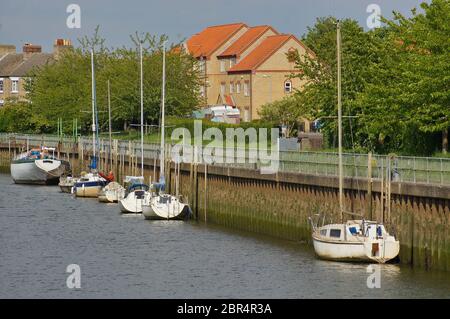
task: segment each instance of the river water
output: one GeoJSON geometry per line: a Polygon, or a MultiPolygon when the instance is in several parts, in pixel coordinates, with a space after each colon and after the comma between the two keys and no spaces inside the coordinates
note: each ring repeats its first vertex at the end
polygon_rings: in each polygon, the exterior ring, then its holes
{"type": "Polygon", "coordinates": [[[216,226],[193,222],[146,221],[139,215],[121,216],[117,205],[100,203],[93,199],[77,199],[68,194],[59,193],[59,187],[14,185],[9,175],[0,174],[0,298],[387,298],[450,297],[450,273],[414,270],[406,266],[392,265],[381,265],[379,269],[380,288],[368,288],[367,281],[372,274],[367,268],[367,264],[339,263],[317,260],[310,246],[299,243],[278,240],[249,233],[239,232],[216,226]],[[81,272],[80,278],[81,288],[68,289],[66,282],[69,274],[66,267],[71,264],[79,265],[81,272]]]}

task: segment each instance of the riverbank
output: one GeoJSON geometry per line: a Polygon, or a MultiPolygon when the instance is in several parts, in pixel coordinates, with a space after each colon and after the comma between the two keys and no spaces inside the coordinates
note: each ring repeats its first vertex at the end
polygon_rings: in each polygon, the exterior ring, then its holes
{"type": "MultiPolygon", "coordinates": [[[[330,218],[336,218],[338,214],[338,176],[319,174],[316,166],[316,173],[296,172],[283,167],[275,174],[261,174],[257,164],[223,165],[211,165],[183,163],[180,168],[180,193],[187,198],[197,220],[289,240],[310,243],[311,233],[308,217],[320,213],[325,213],[330,218]]],[[[366,218],[384,222],[390,232],[400,240],[401,246],[399,259],[401,263],[420,268],[431,269],[450,270],[450,185],[445,184],[410,182],[401,181],[388,183],[382,178],[372,177],[369,194],[367,178],[352,176],[352,171],[345,171],[349,173],[344,180],[345,196],[345,208],[366,218]]],[[[134,144],[129,143],[121,144],[115,142],[112,168],[119,182],[126,175],[137,175],[140,159],[134,144]]],[[[76,173],[85,168],[89,160],[89,150],[80,144],[76,147],[59,147],[60,155],[69,159],[76,173]]],[[[149,146],[144,151],[145,181],[159,178],[153,174],[158,171],[159,161],[155,159],[158,146],[149,146]]],[[[168,191],[175,191],[174,163],[165,165],[168,191]]],[[[435,176],[437,181],[447,182],[443,177],[443,170],[437,177],[427,170],[426,177],[435,176]]],[[[103,152],[103,158],[100,162],[100,168],[108,169],[109,165],[103,152]]],[[[379,173],[385,174],[381,157],[381,167],[375,167],[379,173]]],[[[363,167],[359,167],[359,176],[366,174],[363,167]]],[[[415,173],[413,178],[418,179],[420,175],[415,173]]],[[[406,172],[399,171],[404,176],[406,172]]]]}
{"type": "Polygon", "coordinates": [[[146,221],[140,216],[121,216],[117,205],[102,204],[94,199],[74,198],[67,194],[60,193],[57,187],[44,186],[38,187],[13,184],[9,175],[0,174],[0,230],[2,237],[0,268],[0,297],[7,298],[224,298],[446,298],[450,295],[450,275],[446,272],[420,270],[401,265],[380,265],[381,285],[378,289],[367,288],[368,265],[330,262],[316,259],[312,249],[307,245],[248,232],[244,232],[213,224],[193,221],[189,222],[146,221]],[[65,282],[70,274],[65,269],[70,264],[78,264],[81,270],[81,289],[68,289],[65,282]],[[21,200],[8,200],[19,195],[21,200]]]}

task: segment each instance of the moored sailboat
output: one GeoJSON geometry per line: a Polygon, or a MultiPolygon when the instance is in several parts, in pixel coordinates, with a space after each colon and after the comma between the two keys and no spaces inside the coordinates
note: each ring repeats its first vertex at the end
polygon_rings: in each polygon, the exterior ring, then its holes
{"type": "Polygon", "coordinates": [[[98,198],[100,202],[113,203],[117,202],[121,200],[125,197],[125,188],[121,185],[118,183],[113,181],[104,187],[103,187],[99,193],[98,198]]]}
{"type": "Polygon", "coordinates": [[[165,97],[165,45],[162,50],[163,56],[162,95],[161,112],[161,141],[160,176],[159,183],[155,184],[155,188],[159,189],[159,194],[150,198],[151,199],[143,204],[142,208],[145,219],[183,219],[189,215],[190,211],[188,204],[180,202],[180,197],[164,193],[165,188],[164,165],[165,160],[164,156],[165,152],[165,97]]]}
{"type": "Polygon", "coordinates": [[[122,214],[133,213],[142,213],[142,207],[144,202],[149,200],[152,195],[149,191],[149,186],[144,184],[144,155],[143,140],[144,132],[143,130],[144,126],[143,103],[143,65],[142,61],[143,57],[142,50],[142,42],[139,46],[140,52],[140,92],[141,114],[141,121],[140,125],[141,131],[141,176],[132,178],[135,179],[141,180],[141,182],[132,182],[132,184],[128,190],[126,197],[119,201],[119,206],[122,214]]]}
{"type": "Polygon", "coordinates": [[[43,147],[40,149],[33,149],[28,152],[21,154],[12,160],[10,168],[11,168],[11,175],[15,183],[30,184],[57,184],[60,177],[61,176],[70,172],[70,163],[64,160],[56,158],[54,153],[56,149],[52,148],[43,147]],[[52,154],[48,153],[52,150],[52,154]]]}
{"type": "MultiPolygon", "coordinates": [[[[339,206],[341,223],[323,225],[319,227],[313,223],[311,218],[312,230],[312,237],[314,249],[319,258],[340,261],[356,261],[384,263],[394,258],[399,254],[400,246],[399,241],[387,232],[383,224],[375,221],[357,220],[348,220],[343,223],[344,205],[343,180],[342,130],[341,77],[341,46],[340,25],[338,20],[337,27],[337,52],[338,82],[338,133],[339,155],[339,206]]],[[[357,215],[352,213],[347,213],[351,215],[357,215]]]]}
{"type": "Polygon", "coordinates": [[[109,181],[99,174],[97,170],[97,157],[96,150],[98,142],[98,121],[96,103],[95,69],[94,66],[94,52],[92,49],[91,54],[91,64],[92,86],[92,146],[93,152],[90,166],[89,167],[91,172],[82,174],[82,175],[75,183],[73,189],[73,193],[78,197],[97,197],[101,189],[108,184],[109,181]]]}
{"type": "Polygon", "coordinates": [[[67,176],[62,176],[60,177],[58,185],[63,193],[71,193],[72,191],[73,186],[74,186],[77,179],[69,175],[67,176]]]}

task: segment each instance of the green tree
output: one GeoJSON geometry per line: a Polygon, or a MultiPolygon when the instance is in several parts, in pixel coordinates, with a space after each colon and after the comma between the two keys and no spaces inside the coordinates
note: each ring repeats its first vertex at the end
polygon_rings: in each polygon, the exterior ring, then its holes
{"type": "MultiPolygon", "coordinates": [[[[337,20],[333,17],[317,18],[316,24],[309,28],[303,39],[304,43],[315,52],[315,56],[300,56],[296,53],[290,54],[289,59],[295,61],[296,67],[299,71],[292,75],[306,82],[305,87],[295,93],[297,97],[312,116],[322,122],[324,133],[329,136],[335,135],[337,124],[336,118],[337,114],[337,75],[336,24],[337,20]]],[[[342,90],[343,114],[347,116],[358,116],[362,113],[361,106],[353,103],[356,95],[364,90],[365,79],[368,75],[366,67],[372,60],[377,58],[371,36],[360,27],[356,21],[349,19],[341,20],[342,46],[342,90]]],[[[348,147],[353,145],[353,131],[359,130],[358,123],[350,118],[343,123],[344,129],[344,145],[348,147]]]]}
{"type": "MultiPolygon", "coordinates": [[[[55,130],[57,121],[59,117],[71,122],[73,118],[78,118],[84,132],[89,130],[91,123],[91,74],[90,51],[95,50],[95,63],[97,102],[100,128],[107,129],[107,80],[111,85],[111,101],[113,124],[114,128],[128,128],[130,123],[140,123],[140,93],[139,52],[137,44],[142,40],[143,50],[144,94],[144,112],[145,120],[151,122],[157,122],[160,116],[162,76],[162,42],[168,40],[166,36],[153,36],[147,33],[139,38],[137,34],[130,37],[134,44],[129,48],[125,47],[114,49],[105,48],[104,40],[98,35],[98,27],[93,37],[85,37],[79,40],[80,47],[66,53],[59,59],[53,63],[36,70],[31,74],[32,80],[28,88],[33,111],[39,114],[51,124],[49,128],[55,130]]],[[[166,49],[166,111],[168,115],[182,116],[190,113],[198,104],[198,95],[199,77],[195,70],[196,60],[182,52],[175,52],[173,44],[166,49]]]]}
{"type": "Polygon", "coordinates": [[[278,123],[286,126],[286,136],[289,137],[294,133],[294,130],[300,120],[305,119],[311,120],[311,117],[304,105],[303,101],[296,96],[290,96],[280,100],[276,101],[263,105],[258,112],[260,116],[262,121],[273,122],[278,123]]]}
{"type": "Polygon", "coordinates": [[[406,94],[414,106],[413,112],[408,114],[423,132],[442,132],[442,150],[445,154],[448,149],[448,130],[450,126],[450,0],[434,0],[429,4],[424,2],[420,5],[424,12],[419,14],[416,10],[412,10],[413,16],[409,19],[397,13],[394,19],[388,23],[401,40],[403,50],[408,51],[409,61],[404,66],[403,74],[408,75],[407,79],[411,80],[408,84],[406,94]]]}
{"type": "Polygon", "coordinates": [[[32,111],[28,102],[20,101],[13,98],[5,100],[5,105],[0,110],[0,131],[13,133],[14,132],[39,133],[47,130],[49,126],[49,122],[39,114],[32,111]]]}

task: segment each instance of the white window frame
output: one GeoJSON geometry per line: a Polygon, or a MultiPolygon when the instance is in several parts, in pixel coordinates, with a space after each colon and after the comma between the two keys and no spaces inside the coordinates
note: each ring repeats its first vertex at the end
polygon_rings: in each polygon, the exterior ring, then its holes
{"type": "Polygon", "coordinates": [[[11,93],[19,93],[19,77],[10,77],[11,83],[11,93]],[[14,83],[17,83],[17,86],[15,87],[14,83]]]}
{"type": "Polygon", "coordinates": [[[206,63],[207,62],[203,59],[200,59],[199,62],[199,72],[203,74],[204,72],[205,74],[206,63]]]}
{"type": "Polygon", "coordinates": [[[236,81],[236,93],[239,94],[240,94],[241,84],[239,80],[237,83],[236,81]]]}
{"type": "Polygon", "coordinates": [[[5,81],[4,83],[4,78],[0,78],[1,85],[0,88],[0,93],[3,93],[4,91],[4,85],[5,81]]]}
{"type": "Polygon", "coordinates": [[[220,60],[220,72],[224,72],[226,71],[225,68],[225,60],[221,59],[223,60],[220,60]]]}
{"type": "Polygon", "coordinates": [[[236,63],[236,58],[230,58],[229,63],[229,67],[232,68],[236,63]]]}
{"type": "Polygon", "coordinates": [[[244,96],[250,96],[249,87],[249,81],[244,81],[244,96]]]}
{"type": "Polygon", "coordinates": [[[289,80],[288,80],[284,82],[284,92],[290,94],[288,93],[292,93],[292,82],[289,80]]]}
{"type": "Polygon", "coordinates": [[[229,85],[229,93],[232,94],[234,93],[234,82],[230,82],[229,85]]]}

